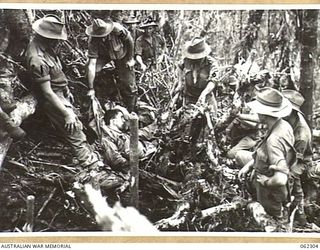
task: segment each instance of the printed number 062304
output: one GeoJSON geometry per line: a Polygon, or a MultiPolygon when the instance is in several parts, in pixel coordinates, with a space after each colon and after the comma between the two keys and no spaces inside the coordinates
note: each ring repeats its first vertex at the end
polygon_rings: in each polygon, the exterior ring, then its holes
{"type": "Polygon", "coordinates": [[[300,248],[303,249],[318,249],[318,244],[300,244],[300,248]]]}

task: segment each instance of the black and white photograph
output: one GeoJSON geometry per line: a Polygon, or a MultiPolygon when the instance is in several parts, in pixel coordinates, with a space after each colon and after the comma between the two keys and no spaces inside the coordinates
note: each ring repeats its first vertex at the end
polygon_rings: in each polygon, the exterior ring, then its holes
{"type": "Polygon", "coordinates": [[[0,12],[0,233],[105,232],[157,235],[162,232],[222,233],[274,233],[308,235],[320,232],[320,46],[320,6],[314,5],[304,8],[293,5],[275,6],[251,5],[224,6],[210,5],[97,5],[66,6],[62,5],[2,5],[0,12]]]}

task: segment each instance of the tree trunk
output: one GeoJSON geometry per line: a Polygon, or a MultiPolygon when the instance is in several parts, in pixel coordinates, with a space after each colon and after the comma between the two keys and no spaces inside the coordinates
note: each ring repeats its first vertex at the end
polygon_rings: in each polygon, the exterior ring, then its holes
{"type": "MultiPolygon", "coordinates": [[[[15,96],[14,95],[13,84],[21,84],[17,76],[22,67],[19,63],[22,53],[28,44],[31,32],[31,26],[24,10],[12,9],[2,10],[0,22],[5,25],[1,27],[1,35],[6,34],[0,37],[1,50],[0,65],[0,72],[1,76],[0,85],[1,85],[0,92],[0,101],[3,103],[9,103],[13,102],[15,96]],[[2,30],[7,28],[7,32],[2,32],[2,30]]],[[[17,108],[9,114],[16,126],[19,126],[25,118],[34,113],[36,105],[36,100],[34,96],[29,95],[16,102],[17,108]]],[[[0,170],[7,152],[13,140],[5,133],[1,133],[4,135],[0,139],[0,170]]]]}
{"type": "Polygon", "coordinates": [[[314,79],[314,70],[316,53],[317,43],[317,30],[318,10],[303,10],[302,20],[301,35],[301,58],[300,81],[300,90],[305,99],[303,106],[301,108],[304,113],[310,128],[312,128],[313,99],[314,79]]]}
{"type": "MultiPolygon", "coordinates": [[[[189,219],[188,217],[188,213],[190,209],[190,204],[187,202],[183,202],[179,203],[175,212],[171,217],[164,219],[161,220],[155,223],[155,225],[158,229],[165,230],[173,230],[171,229],[179,230],[184,223],[189,219]]],[[[201,213],[201,217],[202,219],[208,217],[217,217],[221,216],[222,213],[233,211],[242,208],[246,206],[248,202],[249,201],[241,199],[230,203],[223,204],[206,209],[202,210],[201,213]]]]}
{"type": "Polygon", "coordinates": [[[246,28],[245,39],[245,49],[249,52],[252,48],[255,41],[258,37],[258,32],[262,17],[264,11],[262,10],[250,10],[249,13],[248,23],[246,28]]]}
{"type": "MultiPolygon", "coordinates": [[[[262,17],[264,11],[262,10],[250,10],[249,13],[248,21],[243,33],[242,34],[242,29],[240,29],[240,39],[241,39],[240,43],[240,47],[234,61],[237,63],[238,61],[238,57],[240,54],[243,58],[247,58],[252,48],[254,43],[257,39],[258,37],[258,33],[262,17]]],[[[240,12],[240,23],[242,23],[242,13],[244,12],[240,12]]]]}

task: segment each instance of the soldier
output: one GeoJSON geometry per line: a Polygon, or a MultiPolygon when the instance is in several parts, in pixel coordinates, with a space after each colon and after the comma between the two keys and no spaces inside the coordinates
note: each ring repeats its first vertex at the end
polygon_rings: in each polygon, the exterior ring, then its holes
{"type": "Polygon", "coordinates": [[[242,113],[237,115],[237,116],[227,128],[226,131],[227,136],[232,138],[236,137],[235,132],[237,132],[237,136],[239,136],[242,138],[227,152],[227,157],[231,159],[235,159],[237,165],[242,167],[251,160],[252,160],[252,156],[253,152],[252,152],[259,141],[259,133],[263,126],[260,122],[256,114],[250,114],[242,113]]]}
{"type": "Polygon", "coordinates": [[[139,26],[145,32],[141,36],[137,38],[135,50],[136,58],[137,62],[140,64],[142,71],[146,71],[148,67],[149,68],[153,69],[160,63],[161,63],[164,57],[165,47],[165,40],[160,34],[156,33],[155,28],[158,26],[153,20],[147,19],[139,26]]]}
{"type": "Polygon", "coordinates": [[[67,32],[64,24],[56,15],[48,15],[39,19],[33,23],[32,27],[36,34],[34,38],[29,44],[25,53],[24,64],[30,74],[31,79],[33,84],[32,88],[38,100],[38,106],[47,116],[50,120],[61,133],[61,134],[71,146],[77,159],[82,167],[94,167],[99,165],[103,165],[98,156],[92,149],[86,140],[86,137],[82,130],[82,124],[76,115],[74,107],[72,104],[73,97],[68,87],[68,80],[62,69],[61,63],[56,54],[55,49],[60,40],[67,40],[67,32]]]}
{"type": "MultiPolygon", "coordinates": [[[[311,146],[312,136],[311,131],[308,125],[300,108],[304,101],[303,97],[298,91],[292,90],[286,89],[288,90],[283,90],[282,94],[291,102],[293,109],[290,115],[285,119],[289,122],[293,129],[295,140],[294,146],[297,153],[297,163],[291,167],[290,172],[294,181],[293,184],[292,195],[294,196],[294,200],[291,207],[297,206],[297,211],[295,215],[295,220],[299,225],[304,226],[307,224],[306,218],[304,210],[304,193],[302,188],[301,177],[306,175],[306,173],[310,171],[312,164],[312,144],[311,146]]],[[[312,180],[308,179],[305,184],[309,187],[308,193],[315,188],[313,184],[312,180]]]]}
{"type": "Polygon", "coordinates": [[[167,15],[167,18],[164,23],[162,27],[163,32],[166,42],[168,49],[171,50],[173,46],[176,39],[175,22],[175,10],[168,10],[166,11],[167,15]]]}
{"type": "Polygon", "coordinates": [[[122,23],[123,19],[123,11],[121,10],[112,10],[110,13],[110,17],[113,22],[122,23]]]}
{"type": "Polygon", "coordinates": [[[211,50],[210,46],[206,43],[204,39],[200,37],[196,37],[189,41],[186,45],[182,52],[184,58],[182,62],[179,66],[180,69],[185,81],[184,84],[180,84],[184,89],[184,104],[186,105],[190,103],[194,104],[199,103],[203,104],[212,99],[216,100],[215,99],[213,92],[215,86],[214,82],[214,78],[216,75],[216,63],[213,58],[209,56],[211,50]]]}
{"type": "Polygon", "coordinates": [[[124,104],[129,111],[130,112],[134,111],[136,107],[137,97],[137,87],[135,81],[135,75],[133,67],[135,62],[133,58],[134,52],[134,46],[132,38],[129,31],[120,24],[109,20],[104,21],[101,19],[95,19],[91,25],[87,27],[86,34],[90,37],[89,41],[88,56],[89,58],[87,66],[89,91],[88,92],[88,96],[95,96],[94,87],[94,83],[97,72],[101,71],[104,66],[108,63],[114,65],[113,73],[117,87],[118,87],[124,104]]]}
{"type": "MultiPolygon", "coordinates": [[[[179,65],[180,70],[179,75],[179,84],[176,90],[179,91],[183,89],[183,105],[186,107],[191,105],[189,104],[196,104],[199,106],[207,106],[210,111],[212,116],[216,116],[217,110],[217,103],[213,91],[215,87],[214,79],[216,75],[216,64],[213,58],[209,56],[211,49],[202,37],[196,37],[189,41],[186,45],[182,52],[184,59],[179,65]]],[[[200,133],[206,126],[206,118],[202,115],[193,119],[191,125],[189,136],[191,140],[192,148],[193,148],[199,137],[200,133]]]]}
{"type": "Polygon", "coordinates": [[[124,25],[128,30],[130,32],[134,42],[134,44],[136,43],[136,39],[141,35],[141,31],[142,30],[138,29],[138,25],[141,21],[136,18],[133,13],[126,18],[125,16],[122,21],[124,25]]]}
{"type": "Polygon", "coordinates": [[[284,204],[289,203],[288,191],[288,181],[289,169],[295,162],[294,137],[292,127],[283,118],[289,115],[292,110],[292,106],[288,100],[281,95],[280,91],[267,87],[260,90],[256,96],[256,100],[247,104],[255,114],[257,113],[261,122],[267,124],[268,132],[262,141],[258,145],[252,160],[243,167],[238,174],[241,180],[251,168],[255,169],[252,173],[253,181],[257,195],[257,200],[264,208],[267,213],[282,221],[286,219],[285,209],[284,204]]]}
{"type": "MultiPolygon", "coordinates": [[[[129,114],[127,110],[121,106],[117,106],[112,109],[106,111],[104,119],[106,125],[102,127],[102,148],[107,164],[111,166],[115,170],[125,173],[129,171],[130,140],[130,136],[125,130],[127,122],[129,118],[129,114]]],[[[139,140],[138,147],[138,153],[139,159],[145,158],[152,153],[154,153],[156,149],[153,144],[148,141],[143,141],[139,140]]],[[[148,131],[139,130],[140,138],[143,133],[148,131]]]]}

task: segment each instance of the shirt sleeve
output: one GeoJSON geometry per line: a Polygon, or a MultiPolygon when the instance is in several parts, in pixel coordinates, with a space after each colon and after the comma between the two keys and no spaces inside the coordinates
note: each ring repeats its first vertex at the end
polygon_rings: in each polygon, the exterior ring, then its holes
{"type": "Polygon", "coordinates": [[[113,31],[112,30],[113,35],[117,36],[123,41],[128,40],[130,36],[130,33],[125,27],[118,23],[114,22],[114,26],[113,31]]]}
{"type": "Polygon", "coordinates": [[[283,163],[285,163],[285,167],[280,167],[277,170],[286,174],[290,173],[289,172],[289,168],[287,164],[286,163],[286,155],[284,143],[283,139],[277,136],[270,135],[270,137],[268,138],[266,147],[268,155],[269,160],[269,164],[279,166],[280,161],[282,163],[281,166],[283,166],[283,163]]]}
{"type": "Polygon", "coordinates": [[[112,166],[117,168],[121,168],[125,167],[128,163],[127,159],[124,158],[119,151],[117,145],[112,141],[107,138],[104,138],[102,141],[102,147],[106,161],[112,166]]]}
{"type": "Polygon", "coordinates": [[[295,142],[294,147],[295,147],[297,154],[297,158],[301,160],[303,159],[308,146],[307,139],[302,128],[297,128],[297,131],[294,133],[298,135],[297,137],[296,135],[295,142]]]}
{"type": "Polygon", "coordinates": [[[88,57],[91,58],[98,58],[99,56],[99,44],[100,38],[92,37],[89,38],[88,51],[88,57]]]}
{"type": "Polygon", "coordinates": [[[44,61],[39,58],[35,59],[32,59],[30,63],[30,68],[31,76],[35,83],[41,83],[52,80],[51,79],[50,72],[50,68],[44,61]]]}

